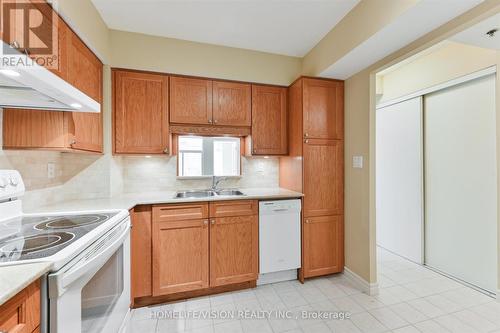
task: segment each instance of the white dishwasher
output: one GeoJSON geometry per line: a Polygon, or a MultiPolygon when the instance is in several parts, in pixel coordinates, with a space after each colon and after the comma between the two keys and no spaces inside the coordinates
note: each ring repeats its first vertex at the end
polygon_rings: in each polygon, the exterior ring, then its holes
{"type": "Polygon", "coordinates": [[[259,274],[258,284],[263,284],[289,280],[293,280],[297,278],[297,270],[301,265],[301,199],[295,199],[291,200],[267,201],[259,201],[259,274]]]}

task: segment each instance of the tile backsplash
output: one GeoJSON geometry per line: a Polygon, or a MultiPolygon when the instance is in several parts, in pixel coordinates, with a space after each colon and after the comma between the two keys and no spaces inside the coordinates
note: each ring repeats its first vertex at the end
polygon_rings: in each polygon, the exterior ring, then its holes
{"type": "MultiPolygon", "coordinates": [[[[211,183],[211,179],[178,179],[176,176],[176,165],[177,161],[176,157],[150,157],[128,156],[122,158],[123,182],[123,192],[130,193],[128,192],[186,189],[197,189],[210,187],[211,183]]],[[[241,167],[242,173],[241,177],[235,177],[227,179],[220,184],[221,187],[237,187],[241,188],[258,187],[279,187],[279,162],[278,158],[247,158],[243,157],[241,167]]]]}
{"type": "MultiPolygon", "coordinates": [[[[123,193],[161,191],[162,190],[191,189],[208,188],[211,184],[211,179],[177,179],[176,174],[177,157],[161,156],[152,156],[148,159],[144,156],[113,156],[110,152],[102,155],[30,150],[1,150],[2,144],[0,134],[0,169],[16,169],[20,171],[26,186],[27,191],[23,200],[23,204],[27,209],[65,200],[95,198],[104,198],[123,193]],[[48,163],[54,164],[54,177],[48,177],[48,163]]],[[[221,183],[220,187],[236,187],[240,188],[261,187],[279,187],[279,158],[264,158],[242,157],[242,176],[228,179],[221,183]]],[[[2,113],[0,108],[0,130],[2,127],[2,113]]]]}

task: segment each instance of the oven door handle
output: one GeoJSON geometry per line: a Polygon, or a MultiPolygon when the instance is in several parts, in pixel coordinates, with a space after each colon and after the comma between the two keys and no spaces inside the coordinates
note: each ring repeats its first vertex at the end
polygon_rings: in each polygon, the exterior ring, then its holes
{"type": "Polygon", "coordinates": [[[59,295],[63,293],[66,287],[73,283],[85,274],[95,274],[117,250],[123,243],[125,239],[129,236],[130,228],[130,221],[128,218],[126,222],[119,225],[101,240],[93,244],[83,253],[76,260],[76,261],[69,269],[52,274],[51,277],[57,281],[57,287],[59,295]]]}

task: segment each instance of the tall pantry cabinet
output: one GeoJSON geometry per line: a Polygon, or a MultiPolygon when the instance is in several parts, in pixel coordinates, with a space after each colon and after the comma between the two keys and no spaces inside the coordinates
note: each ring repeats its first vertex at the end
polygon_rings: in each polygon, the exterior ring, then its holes
{"type": "Polygon", "coordinates": [[[280,158],[280,187],[304,193],[302,220],[302,269],[300,275],[301,279],[341,272],[344,266],[344,205],[343,200],[344,184],[344,85],[343,81],[301,77],[289,87],[289,156],[280,158]]]}

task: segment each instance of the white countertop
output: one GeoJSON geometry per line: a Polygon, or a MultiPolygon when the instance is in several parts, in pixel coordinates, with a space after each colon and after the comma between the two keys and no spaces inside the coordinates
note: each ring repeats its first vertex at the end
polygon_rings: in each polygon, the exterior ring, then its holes
{"type": "Polygon", "coordinates": [[[249,188],[247,189],[239,189],[246,195],[242,196],[217,196],[202,198],[186,198],[174,199],[175,191],[166,191],[135,193],[129,193],[109,198],[87,199],[71,200],[34,208],[24,212],[26,213],[56,212],[71,211],[102,210],[125,209],[129,210],[137,205],[150,204],[158,204],[196,202],[228,200],[246,200],[250,199],[267,200],[293,198],[300,198],[304,194],[280,188],[249,188]]]}
{"type": "Polygon", "coordinates": [[[13,297],[33,282],[49,271],[52,265],[49,261],[42,263],[38,263],[24,264],[0,267],[0,305],[1,305],[13,297]]]}

